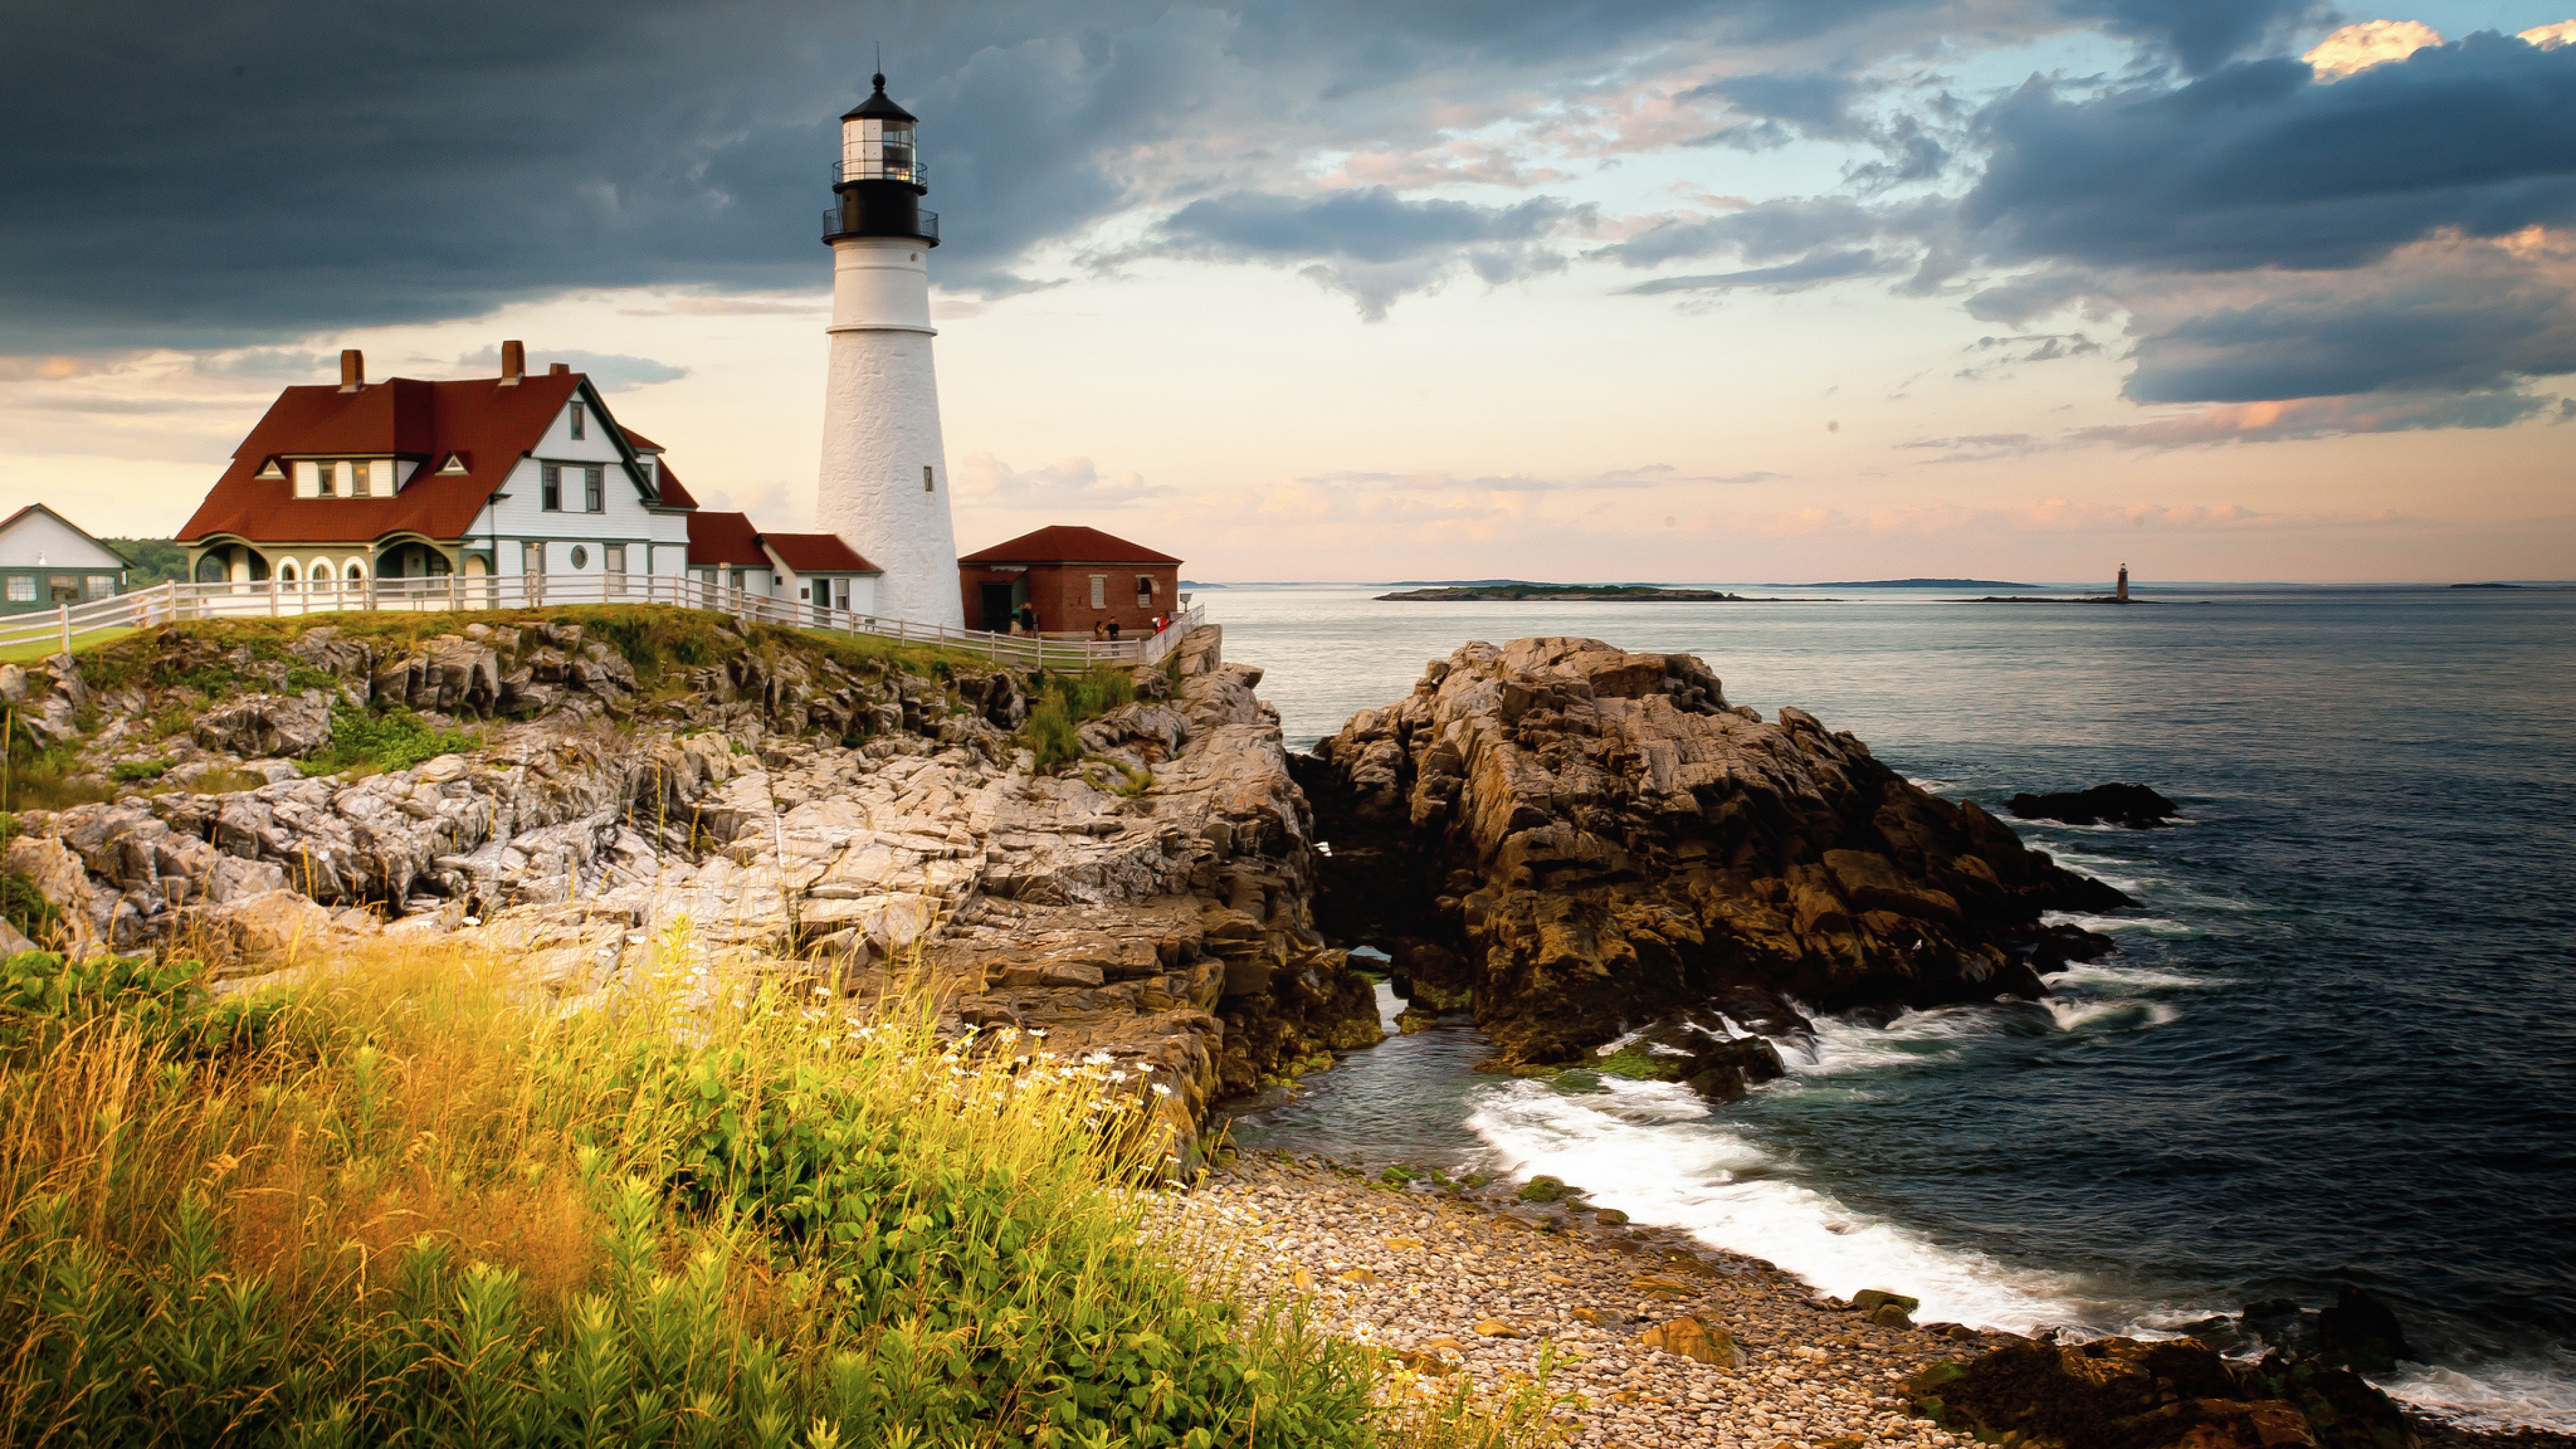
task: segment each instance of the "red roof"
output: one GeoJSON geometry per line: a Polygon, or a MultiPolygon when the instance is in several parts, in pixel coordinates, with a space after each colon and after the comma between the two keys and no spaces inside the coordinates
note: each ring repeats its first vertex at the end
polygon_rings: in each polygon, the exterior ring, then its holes
{"type": "Polygon", "coordinates": [[[664,451],[662,447],[630,427],[619,424],[619,429],[633,449],[640,452],[657,452],[664,451]]]}
{"type": "Polygon", "coordinates": [[[406,529],[437,539],[460,539],[521,459],[532,451],[584,379],[580,373],[528,375],[516,387],[503,387],[497,378],[437,382],[395,378],[347,394],[330,385],[287,387],[247,437],[228,467],[177,537],[186,541],[228,532],[256,541],[311,542],[369,540],[406,529]],[[290,477],[255,477],[274,456],[315,455],[395,456],[424,460],[397,493],[364,499],[295,497],[290,477]],[[452,453],[468,466],[465,474],[437,475],[452,453]]]}
{"type": "MultiPolygon", "coordinates": [[[[663,503],[667,506],[697,508],[697,502],[674,475],[667,460],[663,459],[657,463],[657,489],[663,503]]],[[[631,442],[635,440],[631,431],[628,436],[631,442]]]]}
{"type": "Polygon", "coordinates": [[[771,561],[760,545],[760,535],[745,513],[697,510],[688,516],[688,564],[692,566],[717,566],[742,565],[768,567],[771,561]]]}
{"type": "Polygon", "coordinates": [[[961,558],[960,564],[1055,563],[1177,565],[1182,561],[1086,526],[1049,526],[961,558]]]}
{"type": "Polygon", "coordinates": [[[786,534],[766,533],[760,538],[790,569],[798,573],[882,573],[836,534],[822,533],[786,534]]]}

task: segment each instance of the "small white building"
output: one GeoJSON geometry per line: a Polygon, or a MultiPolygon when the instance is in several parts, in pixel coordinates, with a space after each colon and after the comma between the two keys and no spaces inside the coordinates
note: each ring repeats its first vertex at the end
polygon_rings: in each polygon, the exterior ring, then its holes
{"type": "Polygon", "coordinates": [[[230,465],[181,532],[193,579],[326,587],[369,578],[511,575],[606,577],[684,574],[694,500],[662,464],[660,447],[620,426],[588,377],[557,363],[545,375],[527,375],[521,342],[504,342],[499,377],[438,382],[396,378],[368,384],[359,352],[343,351],[340,385],[287,387],[242,444],[230,465]]]}
{"type": "Polygon", "coordinates": [[[28,612],[123,594],[130,581],[132,562],[40,502],[26,506],[0,523],[0,614],[28,612]]]}
{"type": "Polygon", "coordinates": [[[834,533],[762,533],[744,513],[697,510],[688,519],[690,574],[701,582],[759,598],[793,600],[814,606],[816,623],[827,623],[826,611],[875,615],[881,571],[834,533]]]}

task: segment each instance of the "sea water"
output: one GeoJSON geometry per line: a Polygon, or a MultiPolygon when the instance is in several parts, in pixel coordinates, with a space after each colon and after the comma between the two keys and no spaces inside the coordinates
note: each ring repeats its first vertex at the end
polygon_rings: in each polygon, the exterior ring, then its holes
{"type": "Polygon", "coordinates": [[[2485,1422],[2576,1429],[2576,591],[2168,588],[2142,606],[1968,604],[1944,592],[1736,590],[1788,603],[1378,603],[1379,587],[1231,586],[1201,593],[1233,659],[1258,665],[1295,749],[1408,692],[1424,664],[1464,642],[1561,633],[1704,657],[1738,705],[1806,708],[1927,788],[1996,810],[2010,793],[2137,780],[2178,801],[2184,820],[2156,832],[2018,822],[2026,841],[2135,895],[2140,909],[2076,921],[2114,936],[2120,953],[2056,977],[2046,1002],[1911,1013],[1882,1028],[1829,1019],[1785,1079],[1723,1107],[1659,1083],[1552,1084],[1475,1075],[1482,1045],[1463,1027],[1387,1041],[1237,1125],[1236,1140],[1371,1161],[1430,1161],[1566,1177],[1605,1205],[1774,1262],[1835,1295],[1878,1286],[1920,1296],[1923,1316],[2025,1331],[2153,1332],[2272,1297],[2320,1303],[2351,1282],[2394,1304],[2421,1358],[2387,1383],[2402,1396],[2485,1422]]]}

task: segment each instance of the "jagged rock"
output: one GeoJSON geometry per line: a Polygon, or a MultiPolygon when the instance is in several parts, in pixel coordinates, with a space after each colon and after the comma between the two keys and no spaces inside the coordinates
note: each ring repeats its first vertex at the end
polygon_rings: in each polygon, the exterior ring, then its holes
{"type": "Polygon", "coordinates": [[[332,720],[329,696],[318,690],[308,690],[292,698],[257,693],[207,710],[192,725],[192,737],[201,747],[251,758],[268,757],[295,758],[308,754],[329,742],[332,720]]]}
{"type": "MultiPolygon", "coordinates": [[[[481,625],[377,658],[346,637],[290,646],[309,667],[366,678],[380,705],[474,715],[557,692],[564,707],[482,727],[483,749],[358,778],[304,778],[281,760],[263,787],[30,813],[9,857],[61,905],[81,950],[189,940],[241,972],[349,944],[395,913],[399,940],[447,936],[507,957],[556,990],[586,990],[641,937],[678,929],[701,950],[803,955],[823,977],[863,999],[922,993],[956,1023],[1041,1030],[1007,1049],[1109,1054],[1184,1141],[1213,1101],[1320,1052],[1372,1045],[1379,1037],[1373,992],[1314,929],[1312,823],[1254,669],[1223,664],[1211,629],[1176,689],[1113,726],[1122,748],[1160,752],[1147,783],[1039,776],[996,721],[1026,718],[1026,683],[1006,671],[938,680],[861,677],[823,653],[747,648],[684,676],[696,692],[653,727],[592,722],[576,711],[637,691],[632,665],[605,640],[546,621],[515,630],[481,625]],[[844,743],[860,720],[875,728],[862,746],[844,743]]],[[[181,631],[158,643],[159,659],[241,659],[181,631]]],[[[248,750],[272,743],[229,725],[221,744],[248,750]]],[[[327,695],[310,701],[327,737],[327,695]]]]}
{"type": "Polygon", "coordinates": [[[2058,868],[1981,809],[1932,797],[1874,759],[1861,742],[1789,707],[1771,724],[1728,706],[1717,678],[1692,656],[1630,653],[1594,640],[1553,638],[1469,645],[1430,665],[1408,699],[1360,713],[1299,766],[1332,848],[1323,907],[1335,936],[1384,943],[1411,987],[1436,1001],[1470,1002],[1506,1064],[1565,1064],[1663,1014],[1745,987],[1838,1009],[1880,1002],[1922,1005],[2043,992],[2036,968],[2043,910],[2108,910],[2131,904],[2120,892],[2058,868]]]}
{"type": "Polygon", "coordinates": [[[2180,810],[2172,801],[2144,785],[2114,782],[2072,792],[2014,794],[2007,802],[2007,808],[2015,817],[2045,819],[2080,825],[2108,823],[2133,828],[2163,828],[2180,810]]]}
{"type": "Polygon", "coordinates": [[[2327,1444],[2342,1449],[2408,1449],[2416,1441],[2402,1415],[2386,1397],[2347,1370],[2294,1369],[2274,1358],[2258,1366],[2234,1366],[2198,1339],[2182,1338],[2151,1343],[2112,1337],[2078,1345],[2026,1340],[2011,1341],[1963,1365],[1939,1363],[1902,1383],[1918,1411],[1955,1431],[1991,1441],[2015,1433],[2027,1442],[2058,1444],[2067,1449],[2284,1449],[2327,1444]]]}
{"type": "Polygon", "coordinates": [[[372,647],[363,642],[345,637],[338,627],[324,626],[307,630],[289,644],[289,651],[309,667],[342,680],[367,681],[370,677],[375,655],[372,647]]]}

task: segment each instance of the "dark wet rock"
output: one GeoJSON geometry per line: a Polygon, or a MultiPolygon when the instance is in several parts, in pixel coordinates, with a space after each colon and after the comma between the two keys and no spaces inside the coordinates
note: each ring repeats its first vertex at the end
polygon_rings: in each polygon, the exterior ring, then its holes
{"type": "Polygon", "coordinates": [[[2180,812],[2175,803],[2144,785],[2112,782],[2079,791],[2013,795],[2006,807],[2016,818],[2053,820],[2074,825],[2113,824],[2134,828],[2159,828],[2180,812]]]}
{"type": "Polygon", "coordinates": [[[2017,1339],[1965,1363],[1939,1363],[1903,1381],[1919,1412],[1954,1430],[1991,1441],[2006,1435],[2072,1449],[2405,1449],[2415,1441],[2405,1417],[2390,1400],[2348,1370],[2272,1359],[2250,1369],[2231,1364],[2205,1343],[2187,1338],[2150,1343],[2112,1337],[2078,1345],[2017,1339]]]}
{"type": "Polygon", "coordinates": [[[2401,1325],[2392,1309],[2357,1286],[2342,1288],[2337,1303],[2318,1312],[2316,1327],[2316,1351],[2319,1359],[2366,1373],[2379,1374],[2394,1372],[2400,1360],[2412,1356],[2401,1325]]]}
{"type": "Polygon", "coordinates": [[[1431,664],[1409,698],[1360,713],[1298,766],[1330,854],[1321,920],[1329,935],[1384,945],[1417,1004],[1470,1006],[1506,1065],[1573,1065],[1640,1025],[1743,989],[1841,1010],[1881,1003],[1921,1006],[2045,994],[2033,960],[2062,964],[2069,940],[2042,929],[2044,911],[2107,911],[2135,904],[2115,889],[2061,869],[1980,808],[1933,797],[1875,759],[1859,740],[1788,708],[1771,724],[1727,704],[1717,677],[1692,656],[1630,653],[1593,640],[1555,638],[1469,645],[1431,664]]]}

